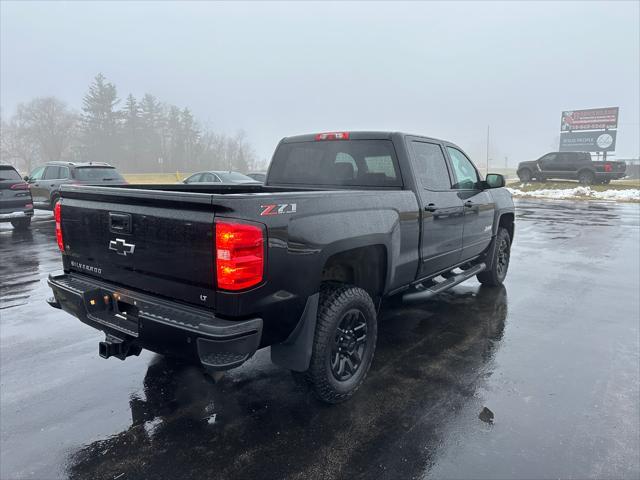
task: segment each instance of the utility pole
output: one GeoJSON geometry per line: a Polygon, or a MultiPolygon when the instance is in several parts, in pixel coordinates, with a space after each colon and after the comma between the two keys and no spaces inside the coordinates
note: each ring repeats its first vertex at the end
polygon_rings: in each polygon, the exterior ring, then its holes
{"type": "Polygon", "coordinates": [[[486,154],[486,174],[490,173],[489,172],[489,151],[490,131],[490,127],[488,124],[487,129],[487,135],[486,154]]]}

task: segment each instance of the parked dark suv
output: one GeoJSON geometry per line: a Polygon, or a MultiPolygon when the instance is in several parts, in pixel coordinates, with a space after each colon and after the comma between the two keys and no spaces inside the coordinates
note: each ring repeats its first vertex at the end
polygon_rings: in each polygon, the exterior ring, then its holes
{"type": "Polygon", "coordinates": [[[59,189],[62,184],[84,184],[97,185],[101,184],[120,185],[127,183],[114,167],[106,163],[98,162],[79,163],[75,162],[50,162],[33,170],[24,180],[28,181],[35,208],[42,209],[52,209],[60,197],[59,189]]]}
{"type": "Polygon", "coordinates": [[[34,212],[32,199],[28,184],[24,182],[20,175],[15,168],[10,165],[0,165],[0,222],[10,222],[16,230],[23,230],[29,227],[34,212]]]}

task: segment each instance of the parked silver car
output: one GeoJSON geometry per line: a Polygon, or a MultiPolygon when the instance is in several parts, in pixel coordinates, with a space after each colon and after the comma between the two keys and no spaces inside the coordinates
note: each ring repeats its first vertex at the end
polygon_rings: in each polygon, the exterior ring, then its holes
{"type": "Polygon", "coordinates": [[[206,171],[202,172],[197,172],[183,180],[183,183],[187,184],[200,183],[211,183],[234,184],[249,184],[258,185],[262,183],[251,178],[241,173],[233,171],[206,171]]]}

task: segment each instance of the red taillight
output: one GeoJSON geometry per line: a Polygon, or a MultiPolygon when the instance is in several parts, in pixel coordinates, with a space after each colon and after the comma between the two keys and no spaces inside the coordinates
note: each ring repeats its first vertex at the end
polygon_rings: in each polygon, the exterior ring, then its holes
{"type": "Polygon", "coordinates": [[[241,290],[256,285],[262,281],[264,268],[264,236],[263,229],[258,226],[226,220],[217,219],[215,224],[216,254],[216,276],[218,288],[226,290],[241,290]]]}
{"type": "Polygon", "coordinates": [[[29,189],[29,185],[27,183],[23,182],[19,183],[17,183],[10,186],[10,189],[13,190],[27,190],[29,189]]]}
{"type": "Polygon", "coordinates": [[[612,165],[610,163],[606,163],[604,166],[604,171],[607,172],[611,172],[612,170],[612,165]]]}
{"type": "Polygon", "coordinates": [[[54,211],[56,238],[58,246],[61,252],[65,252],[62,233],[61,222],[61,204],[59,200],[55,205],[54,211]]]}
{"type": "Polygon", "coordinates": [[[328,132],[326,133],[320,133],[316,134],[315,139],[316,141],[331,140],[349,140],[349,132],[328,132]]]}

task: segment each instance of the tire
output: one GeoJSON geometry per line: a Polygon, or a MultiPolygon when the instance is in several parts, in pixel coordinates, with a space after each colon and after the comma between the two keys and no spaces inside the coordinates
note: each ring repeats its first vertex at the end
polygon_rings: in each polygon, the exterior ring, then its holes
{"type": "Polygon", "coordinates": [[[584,170],[578,173],[578,180],[581,185],[591,185],[594,183],[595,179],[594,173],[588,170],[584,170]]]}
{"type": "Polygon", "coordinates": [[[60,197],[57,195],[56,195],[52,197],[51,202],[51,210],[54,211],[55,211],[55,207],[58,202],[60,201],[60,197]]]}
{"type": "Polygon", "coordinates": [[[304,375],[306,382],[312,389],[317,398],[327,403],[334,404],[343,402],[350,398],[364,382],[374,355],[377,336],[377,315],[372,299],[366,291],[355,286],[335,284],[324,284],[321,289],[317,320],[310,365],[304,375]],[[339,327],[345,333],[344,337],[338,334],[339,327]]]}
{"type": "Polygon", "coordinates": [[[11,219],[11,223],[14,229],[18,231],[23,231],[27,230],[30,226],[31,222],[31,217],[25,217],[27,218],[23,218],[12,220],[11,219]]]}
{"type": "Polygon", "coordinates": [[[530,182],[532,178],[532,172],[528,169],[524,169],[520,171],[517,174],[521,182],[526,183],[530,182]]]}
{"type": "Polygon", "coordinates": [[[501,285],[506,277],[509,265],[511,241],[508,231],[503,227],[499,227],[496,239],[496,247],[494,251],[494,255],[492,261],[492,266],[491,270],[486,270],[476,275],[481,284],[489,286],[497,286],[501,285]]]}

